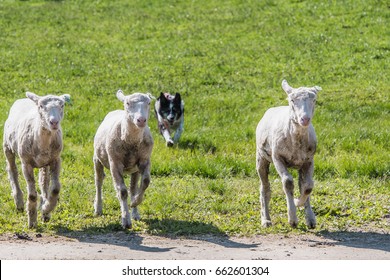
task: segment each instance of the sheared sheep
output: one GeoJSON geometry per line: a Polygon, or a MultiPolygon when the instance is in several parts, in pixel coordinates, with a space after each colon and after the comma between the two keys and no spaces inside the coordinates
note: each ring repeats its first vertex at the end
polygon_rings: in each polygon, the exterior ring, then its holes
{"type": "Polygon", "coordinates": [[[304,205],[305,209],[306,224],[310,228],[314,228],[316,225],[315,215],[310,204],[310,195],[314,186],[313,180],[314,164],[314,157],[317,143],[315,131],[311,121],[313,117],[317,93],[322,89],[318,86],[312,87],[301,87],[296,89],[289,86],[286,80],[283,80],[282,85],[283,90],[287,93],[289,106],[283,106],[271,108],[267,110],[257,127],[256,134],[256,168],[261,181],[260,188],[261,216],[262,225],[265,227],[271,226],[271,220],[269,212],[269,204],[271,195],[270,184],[268,178],[269,166],[272,161],[281,179],[287,202],[288,214],[288,221],[292,227],[296,227],[298,223],[296,212],[296,208],[304,205]],[[300,191],[300,198],[294,200],[293,195],[294,188],[292,175],[288,172],[288,168],[299,169],[299,178],[298,182],[300,191]]]}
{"type": "Polygon", "coordinates": [[[123,228],[131,228],[132,224],[127,202],[128,192],[124,180],[125,173],[131,174],[130,190],[132,213],[133,219],[139,220],[140,218],[137,207],[143,200],[144,193],[150,182],[150,173],[151,163],[150,158],[153,146],[153,139],[148,126],[148,121],[150,113],[150,106],[151,98],[149,94],[137,93],[125,96],[120,89],[117,93],[117,98],[124,103],[124,110],[118,110],[108,113],[98,129],[94,139],[94,154],[93,158],[95,171],[95,176],[96,196],[94,206],[96,215],[102,215],[102,185],[104,177],[104,167],[110,170],[113,179],[113,183],[120,203],[121,211],[121,221],[123,228]],[[141,185],[137,188],[139,180],[141,185]]]}
{"type": "Polygon", "coordinates": [[[28,98],[17,100],[10,109],[9,115],[4,126],[3,149],[6,157],[7,165],[7,170],[15,203],[18,210],[23,211],[24,207],[23,194],[19,185],[17,168],[15,160],[17,154],[20,158],[23,172],[27,185],[28,200],[26,205],[28,216],[28,227],[32,228],[37,226],[37,194],[34,176],[34,168],[39,168],[39,183],[41,190],[42,219],[46,222],[50,220],[51,211],[56,207],[61,186],[59,181],[59,177],[61,165],[60,155],[63,147],[62,134],[60,123],[63,118],[65,103],[70,100],[70,96],[66,94],[60,96],[48,95],[41,97],[28,91],[26,95],[28,98]],[[52,184],[49,189],[50,179],[52,184]]]}

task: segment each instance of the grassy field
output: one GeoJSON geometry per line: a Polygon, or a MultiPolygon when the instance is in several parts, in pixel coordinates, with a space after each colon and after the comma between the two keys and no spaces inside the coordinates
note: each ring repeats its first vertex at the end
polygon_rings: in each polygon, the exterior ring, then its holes
{"type": "MultiPolygon", "coordinates": [[[[389,76],[390,54],[390,7],[386,1],[361,0],[337,1],[185,1],[120,0],[116,1],[0,1],[0,134],[10,106],[15,100],[24,97],[27,90],[41,95],[67,93],[72,96],[72,105],[67,107],[63,123],[64,141],[61,199],[49,224],[40,222],[37,231],[58,234],[73,232],[94,233],[121,230],[119,205],[109,175],[104,182],[104,217],[93,217],[94,186],[92,156],[95,131],[107,112],[121,108],[121,104],[114,96],[119,87],[127,94],[134,92],[150,92],[157,97],[161,91],[181,92],[186,106],[185,130],[179,145],[169,150],[157,130],[156,118],[152,117],[150,123],[155,142],[152,158],[152,183],[140,208],[144,220],[134,223],[132,231],[156,234],[250,234],[307,232],[303,211],[299,212],[300,224],[294,231],[288,226],[285,200],[280,181],[272,168],[272,185],[271,216],[275,226],[264,230],[260,225],[259,183],[255,169],[255,127],[267,108],[288,104],[280,85],[285,77],[293,87],[321,85],[314,121],[319,144],[315,160],[315,186],[312,203],[319,225],[313,232],[354,230],[389,230],[390,198],[390,87],[389,76]]],[[[28,231],[26,213],[16,213],[5,169],[5,157],[0,153],[0,232],[28,231]]]]}

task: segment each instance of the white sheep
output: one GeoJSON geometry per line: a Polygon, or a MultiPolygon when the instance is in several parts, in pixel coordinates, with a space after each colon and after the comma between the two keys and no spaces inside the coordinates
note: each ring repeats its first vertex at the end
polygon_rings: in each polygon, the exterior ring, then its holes
{"type": "Polygon", "coordinates": [[[286,80],[283,80],[282,85],[283,90],[287,93],[289,106],[283,106],[271,108],[267,110],[257,127],[256,134],[256,168],[261,181],[260,188],[261,216],[262,225],[265,227],[271,226],[271,220],[269,212],[269,204],[271,195],[270,184],[268,178],[269,166],[272,161],[281,179],[286,196],[288,212],[288,221],[292,227],[296,227],[298,223],[296,212],[296,207],[304,205],[305,209],[306,224],[310,228],[316,227],[316,220],[310,204],[310,194],[314,186],[313,180],[314,162],[313,158],[316,150],[316,146],[317,142],[314,128],[311,123],[313,116],[317,93],[321,88],[317,86],[309,88],[305,87],[301,87],[296,89],[289,86],[286,80]],[[288,168],[299,169],[299,178],[298,182],[300,191],[300,198],[294,201],[293,194],[294,187],[292,175],[288,172],[288,168]]]}
{"type": "Polygon", "coordinates": [[[62,133],[60,123],[63,118],[64,110],[64,104],[70,100],[70,96],[66,94],[59,96],[48,95],[41,97],[28,91],[26,94],[27,98],[17,100],[10,109],[9,115],[4,126],[3,149],[6,157],[7,165],[7,170],[15,203],[18,210],[23,211],[24,207],[23,194],[19,185],[17,168],[15,160],[17,154],[21,161],[22,169],[27,185],[27,189],[28,197],[26,205],[28,216],[28,227],[32,228],[37,226],[37,193],[34,176],[34,168],[39,168],[39,184],[41,189],[42,219],[46,222],[50,220],[50,213],[56,206],[58,199],[61,186],[59,180],[61,162],[60,155],[63,147],[62,138],[62,133]],[[49,189],[50,179],[52,184],[49,189]]]}
{"type": "Polygon", "coordinates": [[[123,228],[131,228],[132,224],[127,202],[128,192],[123,178],[126,173],[131,175],[130,189],[132,213],[133,219],[139,220],[140,218],[137,207],[143,200],[144,193],[150,182],[150,173],[151,163],[150,158],[154,142],[148,126],[148,121],[150,113],[150,105],[151,99],[150,95],[141,93],[135,93],[126,97],[120,89],[117,93],[117,98],[124,103],[124,110],[118,110],[108,113],[98,129],[94,139],[94,154],[93,158],[95,171],[95,178],[96,194],[94,206],[96,215],[102,215],[102,185],[104,177],[104,167],[110,170],[121,209],[121,220],[123,228]],[[139,180],[141,185],[137,188],[139,180]]]}

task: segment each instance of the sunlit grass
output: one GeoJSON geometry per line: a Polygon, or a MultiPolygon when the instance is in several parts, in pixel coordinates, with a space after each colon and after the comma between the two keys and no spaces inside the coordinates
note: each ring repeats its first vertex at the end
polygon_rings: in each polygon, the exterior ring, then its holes
{"type": "MultiPolygon", "coordinates": [[[[389,51],[388,8],[384,2],[368,1],[319,2],[313,1],[223,1],[163,1],[1,1],[0,6],[0,47],[2,60],[0,64],[0,131],[1,135],[9,107],[28,90],[42,95],[48,93],[69,93],[72,98],[72,106],[67,106],[63,123],[64,141],[61,200],[49,224],[39,223],[38,230],[46,232],[83,231],[91,233],[120,230],[120,211],[109,174],[104,183],[104,216],[93,217],[94,186],[92,157],[94,133],[107,112],[121,108],[122,104],[114,96],[119,87],[127,94],[134,92],[150,92],[157,97],[161,91],[181,92],[185,102],[185,129],[180,144],[169,150],[158,132],[153,112],[149,122],[155,141],[152,157],[152,183],[140,208],[144,220],[134,223],[132,230],[157,234],[196,234],[201,233],[254,234],[305,231],[303,212],[299,212],[300,225],[293,231],[287,223],[285,198],[275,170],[271,168],[273,196],[271,210],[274,227],[264,230],[260,225],[258,179],[255,170],[255,127],[267,108],[287,104],[286,97],[280,86],[281,80],[285,77],[293,87],[319,85],[324,89],[319,94],[314,120],[318,141],[318,149],[315,158],[315,187],[312,200],[318,219],[317,231],[372,227],[383,228],[388,227],[390,192],[390,118],[389,81],[388,77],[389,51]]],[[[26,231],[26,213],[16,213],[5,169],[5,157],[0,153],[0,232],[26,231]]]]}

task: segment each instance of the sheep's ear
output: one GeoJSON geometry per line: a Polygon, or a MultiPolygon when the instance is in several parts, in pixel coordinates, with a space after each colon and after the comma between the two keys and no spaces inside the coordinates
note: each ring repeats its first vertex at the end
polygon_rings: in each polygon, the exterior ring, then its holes
{"type": "Polygon", "coordinates": [[[122,102],[124,102],[125,98],[123,91],[119,89],[116,94],[117,98],[122,102]]]}
{"type": "Polygon", "coordinates": [[[70,104],[71,103],[71,99],[69,94],[64,94],[60,96],[64,101],[66,103],[70,104]]]}
{"type": "Polygon", "coordinates": [[[317,94],[320,90],[321,92],[322,88],[318,86],[315,86],[311,89],[317,94]]]}
{"type": "Polygon", "coordinates": [[[156,98],[150,93],[146,93],[147,96],[152,100],[156,100],[156,98]]]}
{"type": "Polygon", "coordinates": [[[283,89],[288,95],[292,93],[293,89],[288,83],[286,80],[283,80],[282,83],[282,87],[283,89]]]}
{"type": "Polygon", "coordinates": [[[34,93],[30,92],[26,92],[26,96],[30,99],[35,103],[38,104],[38,102],[40,98],[39,96],[34,93]]]}

